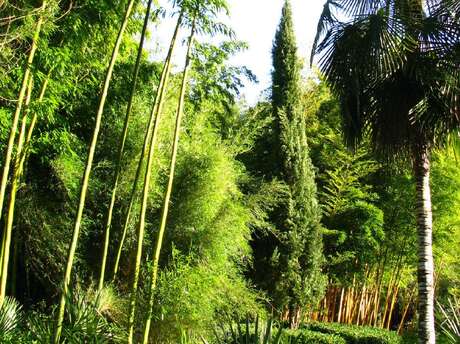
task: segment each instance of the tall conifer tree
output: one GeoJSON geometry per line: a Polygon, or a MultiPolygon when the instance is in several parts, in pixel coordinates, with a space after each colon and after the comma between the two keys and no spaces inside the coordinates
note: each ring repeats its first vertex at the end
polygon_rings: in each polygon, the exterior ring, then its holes
{"type": "Polygon", "coordinates": [[[275,235],[270,235],[263,238],[264,243],[255,243],[255,263],[256,275],[269,273],[271,277],[270,285],[265,286],[273,298],[274,304],[279,311],[288,312],[291,327],[296,325],[300,319],[302,309],[318,301],[324,288],[324,278],[321,272],[321,266],[323,259],[320,220],[320,209],[317,201],[314,168],[310,159],[305,130],[305,120],[301,108],[301,67],[297,54],[296,40],[293,26],[291,5],[287,0],[284,5],[272,52],[273,63],[272,82],[272,100],[273,121],[267,137],[264,138],[265,151],[268,151],[263,162],[264,177],[269,180],[278,180],[286,183],[286,194],[282,202],[270,213],[270,221],[275,228],[275,235]],[[262,262],[262,266],[256,266],[262,262]]]}

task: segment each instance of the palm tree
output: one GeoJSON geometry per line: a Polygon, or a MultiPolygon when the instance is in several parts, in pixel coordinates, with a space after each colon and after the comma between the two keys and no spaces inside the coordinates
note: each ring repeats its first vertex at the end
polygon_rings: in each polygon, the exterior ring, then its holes
{"type": "Polygon", "coordinates": [[[348,144],[354,147],[365,136],[369,136],[373,147],[377,153],[391,161],[402,159],[411,160],[416,184],[418,244],[418,287],[419,343],[435,343],[435,334],[433,310],[434,302],[434,292],[432,240],[432,220],[430,179],[430,151],[442,142],[448,133],[459,128],[459,60],[454,58],[456,50],[460,43],[460,26],[452,11],[443,11],[447,3],[443,0],[434,1],[386,0],[327,0],[320,20],[313,54],[318,55],[320,67],[341,105],[345,138],[348,144]]]}
{"type": "Polygon", "coordinates": [[[75,253],[77,247],[83,214],[92,166],[94,156],[104,109],[109,87],[115,64],[125,31],[134,6],[134,0],[130,0],[127,5],[122,23],[120,27],[112,53],[108,68],[106,73],[97,111],[94,128],[81,185],[79,203],[74,226],[71,242],[69,247],[60,301],[54,337],[54,343],[59,344],[61,334],[66,302],[75,253]]]}

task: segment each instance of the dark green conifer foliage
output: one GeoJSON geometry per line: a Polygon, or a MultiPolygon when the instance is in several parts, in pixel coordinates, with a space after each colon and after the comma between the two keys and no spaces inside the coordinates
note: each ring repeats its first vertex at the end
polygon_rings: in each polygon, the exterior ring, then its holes
{"type": "Polygon", "coordinates": [[[316,194],[315,175],[306,139],[304,115],[301,110],[300,64],[297,55],[297,50],[292,18],[292,12],[289,0],[287,0],[283,8],[281,20],[276,34],[272,54],[273,59],[272,92],[273,123],[270,142],[272,168],[265,176],[283,181],[287,186],[287,193],[282,203],[273,211],[271,221],[276,229],[278,242],[271,256],[271,268],[274,274],[273,298],[278,309],[288,311],[291,326],[298,324],[301,308],[316,303],[322,295],[324,287],[324,278],[321,272],[321,267],[323,260],[320,220],[321,216],[316,194]]]}

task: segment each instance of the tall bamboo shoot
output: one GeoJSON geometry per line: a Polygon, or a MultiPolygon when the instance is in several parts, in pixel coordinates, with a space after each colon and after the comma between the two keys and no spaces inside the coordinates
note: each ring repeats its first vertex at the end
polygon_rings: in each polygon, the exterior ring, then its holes
{"type": "MultiPolygon", "coordinates": [[[[140,267],[142,255],[142,250],[145,226],[145,219],[148,197],[150,186],[151,172],[153,161],[153,156],[164,100],[169,73],[171,65],[170,62],[180,26],[182,22],[183,14],[181,13],[178,19],[169,50],[167,60],[163,68],[164,78],[163,86],[158,90],[152,111],[151,119],[155,118],[152,133],[150,139],[144,182],[141,207],[140,212],[140,218],[138,226],[136,257],[132,284],[129,315],[128,324],[128,343],[131,344],[133,342],[137,292],[140,267]],[[156,109],[156,115],[153,114],[156,109]]],[[[139,163],[141,164],[146,150],[147,149],[143,149],[142,159],[139,163]]],[[[134,193],[137,181],[134,182],[133,189],[134,193]]],[[[144,148],[147,148],[147,146],[144,142],[144,148]]]]}
{"type": "Polygon", "coordinates": [[[98,288],[98,290],[102,290],[104,282],[110,235],[110,230],[113,214],[113,210],[116,198],[122,163],[123,154],[127,136],[130,117],[132,112],[133,100],[135,94],[143,49],[148,24],[153,0],[149,0],[147,7],[142,30],[138,50],[133,74],[133,78],[125,117],[124,124],[118,149],[118,154],[110,202],[107,215],[107,221],[105,227],[105,231],[103,253],[101,263],[101,267],[98,288]]]}
{"type": "Polygon", "coordinates": [[[186,60],[183,74],[179,101],[176,116],[176,121],[173,145],[171,155],[171,159],[169,173],[169,178],[164,200],[160,226],[158,233],[154,256],[151,281],[150,284],[150,290],[148,310],[144,332],[143,343],[148,344],[148,339],[151,321],[154,296],[154,290],[156,286],[160,254],[165,230],[169,207],[170,198],[172,190],[177,153],[181,126],[181,122],[183,115],[183,111],[188,73],[190,68],[191,54],[195,29],[195,19],[194,19],[189,39],[186,60]]]}
{"type": "Polygon", "coordinates": [[[103,113],[109,87],[113,72],[114,67],[122,41],[123,35],[127,26],[133,7],[135,0],[130,0],[127,6],[124,16],[123,21],[118,34],[106,74],[102,92],[99,103],[91,143],[89,149],[86,165],[81,185],[80,196],[72,238],[69,248],[62,289],[54,337],[54,343],[58,344],[60,339],[64,317],[65,307],[73,264],[75,252],[77,247],[83,213],[92,165],[103,113]]]}

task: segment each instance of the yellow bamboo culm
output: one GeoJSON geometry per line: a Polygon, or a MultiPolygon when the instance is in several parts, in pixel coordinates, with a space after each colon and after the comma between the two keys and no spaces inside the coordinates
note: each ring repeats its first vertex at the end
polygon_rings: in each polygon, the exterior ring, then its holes
{"type": "MultiPolygon", "coordinates": [[[[162,80],[163,84],[160,83],[154,102],[150,118],[151,122],[155,118],[153,125],[151,136],[149,141],[149,133],[146,134],[144,145],[138,167],[138,173],[136,173],[136,179],[133,185],[131,202],[133,202],[134,195],[136,188],[137,178],[139,177],[141,166],[148,148],[147,161],[144,179],[144,185],[142,195],[142,200],[140,212],[140,217],[137,234],[137,245],[132,284],[128,320],[128,344],[133,343],[134,337],[134,327],[136,311],[136,302],[139,276],[145,227],[145,219],[148,200],[148,196],[150,187],[151,172],[153,161],[153,157],[162,111],[167,86],[170,72],[172,55],[177,39],[178,34],[183,18],[183,13],[180,13],[171,42],[167,58],[164,65],[162,75],[162,80]]],[[[126,227],[129,214],[129,212],[125,224],[126,227]]],[[[120,245],[119,252],[122,249],[120,245]]]]}
{"type": "Polygon", "coordinates": [[[139,43],[135,65],[133,73],[133,78],[128,102],[126,112],[121,138],[119,142],[117,159],[109,207],[108,207],[106,223],[104,230],[104,244],[99,277],[98,290],[101,291],[104,284],[108,253],[110,238],[110,233],[114,207],[117,193],[122,163],[123,154],[128,132],[129,123],[132,111],[134,97],[137,86],[137,82],[146,34],[150,16],[152,4],[153,0],[149,0],[147,7],[139,43]]]}
{"type": "Polygon", "coordinates": [[[115,280],[118,272],[122,252],[130,220],[131,213],[136,195],[137,188],[146,154],[150,144],[156,145],[157,136],[151,139],[152,132],[155,131],[159,124],[161,119],[161,115],[165,92],[167,87],[170,74],[172,56],[175,47],[180,26],[182,19],[182,15],[180,15],[171,41],[167,56],[165,60],[154,102],[152,107],[149,121],[144,139],[143,147],[140,156],[132,187],[129,198],[129,204],[126,213],[120,241],[118,245],[116,257],[112,275],[112,280],[115,280]]]}
{"type": "Polygon", "coordinates": [[[149,334],[151,322],[154,297],[154,291],[155,289],[159,266],[159,261],[163,238],[165,230],[168,213],[170,198],[172,190],[175,168],[178,147],[181,127],[181,122],[184,110],[185,94],[189,70],[190,70],[191,54],[194,39],[196,18],[194,18],[192,24],[191,33],[189,37],[187,54],[183,73],[178,106],[176,114],[176,122],[169,172],[169,178],[165,195],[160,226],[158,233],[154,256],[150,286],[150,290],[148,310],[147,316],[144,328],[143,343],[146,344],[148,343],[149,334]]]}
{"type": "Polygon", "coordinates": [[[21,158],[24,145],[27,120],[28,111],[28,107],[30,103],[33,84],[33,79],[30,75],[27,88],[27,92],[24,104],[24,109],[25,109],[20,128],[17,146],[16,155],[13,172],[13,176],[11,182],[10,197],[8,205],[6,225],[3,238],[1,266],[0,293],[0,305],[2,304],[6,294],[6,289],[8,277],[9,258],[10,254],[12,233],[16,195],[17,190],[22,172],[21,167],[21,158]]]}
{"type": "MultiPolygon", "coordinates": [[[[0,221],[3,211],[3,207],[8,180],[10,172],[10,168],[17,128],[19,123],[20,115],[23,107],[30,75],[31,71],[31,67],[38,47],[38,43],[43,23],[43,19],[40,15],[38,19],[27,61],[25,68],[20,90],[11,126],[6,149],[5,154],[2,176],[0,183],[0,221]]],[[[6,235],[3,235],[2,242],[0,246],[0,260],[2,267],[5,254],[6,247],[5,245],[6,235]]],[[[2,306],[5,295],[0,292],[0,306],[2,306]]],[[[46,1],[43,1],[41,8],[43,11],[46,7],[46,1]]],[[[3,276],[3,270],[0,274],[3,276]]]]}
{"type": "Polygon", "coordinates": [[[127,5],[122,23],[118,33],[104,81],[102,92],[100,98],[92,137],[88,153],[85,170],[83,176],[81,185],[79,202],[71,241],[68,252],[61,294],[53,340],[53,344],[59,344],[62,330],[62,326],[64,318],[65,308],[68,291],[72,270],[75,253],[77,247],[85,204],[91,170],[100,128],[101,124],[102,116],[114,67],[122,41],[123,35],[126,29],[134,4],[135,0],[130,0],[127,5]]]}

